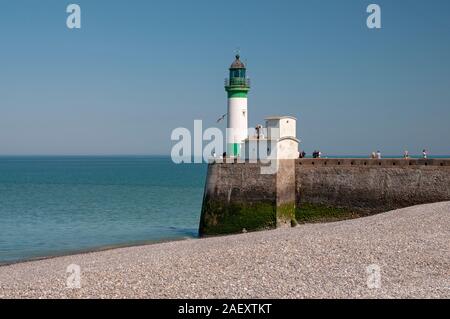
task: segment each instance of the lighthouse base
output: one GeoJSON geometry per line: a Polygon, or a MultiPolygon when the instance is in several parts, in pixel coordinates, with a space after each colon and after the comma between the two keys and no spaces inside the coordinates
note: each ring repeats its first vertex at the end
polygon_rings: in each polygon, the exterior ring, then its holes
{"type": "Polygon", "coordinates": [[[295,211],[295,160],[279,160],[278,171],[274,174],[261,174],[262,163],[220,163],[209,164],[199,231],[200,236],[208,236],[246,232],[281,227],[285,226],[289,227],[296,224],[295,211]]]}
{"type": "Polygon", "coordinates": [[[227,157],[237,158],[241,156],[242,152],[242,145],[244,144],[236,143],[230,143],[232,144],[227,144],[227,157]]]}

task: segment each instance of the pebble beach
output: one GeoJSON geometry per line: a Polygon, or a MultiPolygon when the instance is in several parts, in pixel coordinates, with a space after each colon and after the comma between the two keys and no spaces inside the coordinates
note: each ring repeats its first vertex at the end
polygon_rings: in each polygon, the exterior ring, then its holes
{"type": "Polygon", "coordinates": [[[300,225],[296,227],[221,237],[187,240],[101,251],[0,266],[0,298],[450,298],[450,201],[411,207],[362,218],[331,223],[300,225]],[[70,265],[80,266],[80,288],[70,287],[71,273],[66,271],[70,265]],[[373,269],[377,270],[375,282],[373,269]]]}

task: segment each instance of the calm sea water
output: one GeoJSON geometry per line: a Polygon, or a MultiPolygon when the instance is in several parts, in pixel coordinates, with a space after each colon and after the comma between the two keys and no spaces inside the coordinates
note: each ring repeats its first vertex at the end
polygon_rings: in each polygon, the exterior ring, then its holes
{"type": "Polygon", "coordinates": [[[38,257],[49,256],[119,245],[124,245],[197,236],[206,171],[206,165],[174,165],[168,157],[0,157],[0,264],[38,257]]]}

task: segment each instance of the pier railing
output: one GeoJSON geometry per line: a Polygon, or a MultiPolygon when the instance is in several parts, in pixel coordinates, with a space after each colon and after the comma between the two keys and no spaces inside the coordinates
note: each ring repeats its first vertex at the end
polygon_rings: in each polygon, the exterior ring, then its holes
{"type": "Polygon", "coordinates": [[[446,158],[422,159],[411,158],[407,159],[395,158],[376,159],[350,158],[322,158],[318,159],[306,158],[301,159],[297,159],[297,164],[301,166],[303,165],[314,166],[376,166],[385,168],[385,167],[428,166],[450,167],[450,159],[446,158]]]}

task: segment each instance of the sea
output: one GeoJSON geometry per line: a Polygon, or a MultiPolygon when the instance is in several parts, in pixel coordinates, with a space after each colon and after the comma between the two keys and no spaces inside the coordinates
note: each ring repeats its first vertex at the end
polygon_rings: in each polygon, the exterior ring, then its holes
{"type": "Polygon", "coordinates": [[[33,259],[101,249],[197,237],[207,165],[203,164],[174,164],[170,157],[160,156],[56,156],[31,156],[21,157],[8,156],[0,158],[0,265],[33,259]]]}

